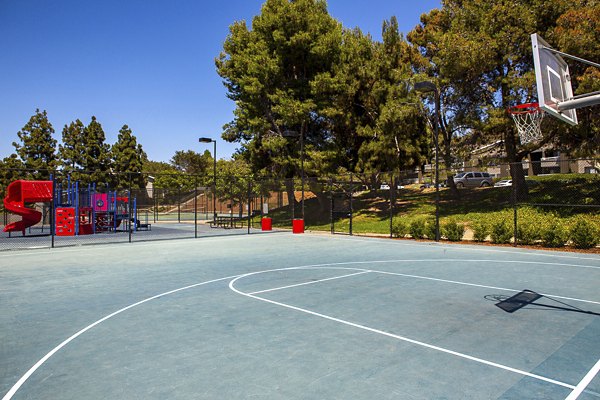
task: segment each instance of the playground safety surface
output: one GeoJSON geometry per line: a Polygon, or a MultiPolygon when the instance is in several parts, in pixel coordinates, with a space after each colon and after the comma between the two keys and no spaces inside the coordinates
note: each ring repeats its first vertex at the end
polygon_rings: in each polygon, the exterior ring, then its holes
{"type": "Polygon", "coordinates": [[[275,234],[208,237],[203,239],[142,242],[124,246],[103,245],[0,252],[0,394],[7,399],[191,399],[600,399],[600,256],[594,255],[307,234],[275,234]]]}

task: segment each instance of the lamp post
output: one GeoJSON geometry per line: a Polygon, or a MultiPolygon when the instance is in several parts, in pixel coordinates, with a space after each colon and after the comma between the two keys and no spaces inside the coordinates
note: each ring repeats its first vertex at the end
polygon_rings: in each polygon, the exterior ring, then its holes
{"type": "Polygon", "coordinates": [[[217,218],[216,203],[216,161],[217,157],[216,148],[216,140],[206,137],[200,137],[199,140],[200,143],[214,143],[213,158],[213,213],[214,211],[213,219],[216,223],[217,218]]]}
{"type": "Polygon", "coordinates": [[[438,145],[439,128],[440,96],[439,91],[436,85],[429,81],[423,81],[421,82],[417,82],[413,85],[416,92],[425,93],[433,92],[435,105],[434,116],[434,135],[435,157],[435,179],[434,183],[436,192],[436,203],[435,208],[436,230],[435,234],[436,236],[435,240],[440,241],[439,220],[439,199],[440,201],[439,192],[439,143],[438,145]]]}

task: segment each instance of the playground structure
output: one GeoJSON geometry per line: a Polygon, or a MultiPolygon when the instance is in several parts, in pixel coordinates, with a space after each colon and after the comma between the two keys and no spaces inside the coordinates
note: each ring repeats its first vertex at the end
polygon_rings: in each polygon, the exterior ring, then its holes
{"type": "Polygon", "coordinates": [[[4,228],[4,232],[10,232],[21,231],[25,236],[25,230],[30,227],[40,222],[42,218],[42,213],[34,209],[27,207],[25,203],[49,202],[53,199],[52,185],[52,181],[26,181],[18,180],[9,184],[4,202],[5,209],[10,212],[22,216],[22,220],[7,224],[4,228]]]}
{"type": "Polygon", "coordinates": [[[49,203],[54,217],[50,219],[51,228],[56,236],[68,236],[87,235],[105,232],[126,232],[130,229],[136,230],[150,230],[150,223],[140,223],[137,217],[136,197],[132,199],[129,193],[125,196],[119,196],[117,192],[108,190],[102,193],[97,192],[95,184],[88,185],[86,189],[81,189],[78,182],[71,183],[69,178],[65,187],[60,183],[54,187],[53,181],[37,181],[17,180],[9,184],[4,202],[5,210],[21,216],[21,220],[7,224],[4,228],[4,232],[21,232],[24,237],[26,229],[36,225],[42,220],[42,212],[27,205],[34,203],[49,203]]]}

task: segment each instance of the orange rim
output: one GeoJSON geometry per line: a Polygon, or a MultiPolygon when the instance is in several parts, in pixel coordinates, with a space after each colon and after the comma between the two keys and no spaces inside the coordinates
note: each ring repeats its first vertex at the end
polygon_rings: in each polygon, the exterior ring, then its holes
{"type": "Polygon", "coordinates": [[[508,113],[513,114],[511,115],[520,114],[528,114],[537,113],[541,111],[541,110],[538,103],[534,102],[535,103],[527,103],[521,104],[514,106],[508,108],[508,113]]]}

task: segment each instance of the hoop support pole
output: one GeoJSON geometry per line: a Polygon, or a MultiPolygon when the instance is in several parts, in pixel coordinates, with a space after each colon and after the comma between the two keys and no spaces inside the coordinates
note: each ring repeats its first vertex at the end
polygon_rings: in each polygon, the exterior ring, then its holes
{"type": "Polygon", "coordinates": [[[588,96],[564,101],[557,104],[557,110],[562,111],[569,110],[578,108],[587,107],[595,105],[600,104],[600,94],[596,94],[588,96]]]}
{"type": "Polygon", "coordinates": [[[551,52],[552,53],[560,55],[564,57],[569,58],[573,60],[599,68],[600,68],[600,64],[591,61],[575,56],[568,54],[543,45],[539,45],[540,49],[546,50],[551,52]]]}

